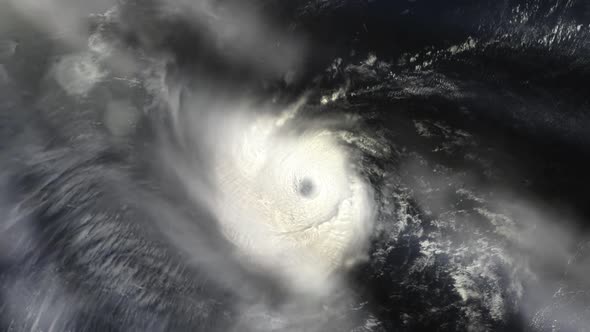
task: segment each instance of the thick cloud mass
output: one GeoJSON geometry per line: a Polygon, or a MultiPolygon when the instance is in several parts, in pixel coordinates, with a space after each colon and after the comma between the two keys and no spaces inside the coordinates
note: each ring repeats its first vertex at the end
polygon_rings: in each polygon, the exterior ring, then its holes
{"type": "Polygon", "coordinates": [[[433,1],[125,0],[120,1],[16,0],[0,3],[0,330],[17,331],[504,331],[579,331],[590,326],[586,313],[590,307],[588,250],[590,213],[585,184],[590,181],[588,149],[590,62],[590,8],[584,0],[433,1]]]}
{"type": "Polygon", "coordinates": [[[227,114],[221,135],[226,141],[214,150],[214,182],[217,192],[214,208],[218,215],[223,233],[245,253],[269,268],[278,269],[282,275],[304,288],[309,287],[316,291],[330,272],[358,259],[366,245],[371,227],[373,207],[369,188],[352,167],[346,149],[340,144],[336,133],[326,130],[305,130],[301,133],[289,133],[287,128],[297,115],[288,113],[278,117],[258,117],[254,114],[239,114],[242,118],[234,121],[227,114]]]}

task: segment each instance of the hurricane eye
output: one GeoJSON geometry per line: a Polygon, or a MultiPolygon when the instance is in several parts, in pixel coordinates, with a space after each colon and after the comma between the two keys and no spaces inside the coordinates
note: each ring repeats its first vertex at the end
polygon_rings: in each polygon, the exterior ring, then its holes
{"type": "Polygon", "coordinates": [[[296,185],[296,189],[298,194],[303,197],[306,198],[312,198],[312,197],[316,190],[315,187],[314,183],[311,179],[307,178],[302,178],[296,185]]]}

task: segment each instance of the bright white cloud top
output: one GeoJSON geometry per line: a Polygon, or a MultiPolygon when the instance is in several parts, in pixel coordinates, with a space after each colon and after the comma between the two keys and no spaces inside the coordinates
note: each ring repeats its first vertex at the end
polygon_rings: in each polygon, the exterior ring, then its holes
{"type": "Polygon", "coordinates": [[[361,257],[370,233],[373,213],[371,189],[355,171],[347,150],[342,144],[339,132],[315,127],[294,132],[289,127],[297,113],[288,112],[280,117],[264,115],[230,118],[219,134],[226,142],[216,150],[213,169],[216,192],[213,207],[223,233],[237,248],[237,252],[245,261],[274,272],[282,279],[298,290],[327,290],[326,282],[335,270],[353,263],[361,257]]]}

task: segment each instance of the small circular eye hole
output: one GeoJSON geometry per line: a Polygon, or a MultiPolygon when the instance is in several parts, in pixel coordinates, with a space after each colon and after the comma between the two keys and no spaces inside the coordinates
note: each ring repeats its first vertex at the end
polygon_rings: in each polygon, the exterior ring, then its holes
{"type": "Polygon", "coordinates": [[[308,198],[312,196],[315,190],[315,186],[312,180],[308,178],[303,178],[305,179],[300,180],[297,185],[297,192],[302,196],[308,198]]]}

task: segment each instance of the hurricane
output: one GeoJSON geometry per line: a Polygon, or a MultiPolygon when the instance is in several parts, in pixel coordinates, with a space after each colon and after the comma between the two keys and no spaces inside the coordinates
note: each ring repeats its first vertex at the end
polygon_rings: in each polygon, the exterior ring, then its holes
{"type": "Polygon", "coordinates": [[[261,0],[150,0],[50,1],[8,0],[0,3],[0,329],[10,331],[583,331],[588,328],[590,231],[587,192],[589,161],[590,8],[584,0],[425,1],[261,0]]]}

